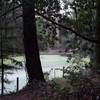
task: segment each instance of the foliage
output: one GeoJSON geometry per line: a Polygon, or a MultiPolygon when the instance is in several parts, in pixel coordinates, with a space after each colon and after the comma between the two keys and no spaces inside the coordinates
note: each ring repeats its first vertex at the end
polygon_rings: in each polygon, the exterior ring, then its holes
{"type": "Polygon", "coordinates": [[[42,11],[44,14],[48,14],[49,18],[51,14],[52,15],[54,16],[56,12],[57,13],[60,9],[60,1],[58,0],[35,0],[35,6],[38,11],[42,11]]]}
{"type": "Polygon", "coordinates": [[[69,94],[64,90],[62,90],[58,87],[60,86],[54,83],[56,82],[52,81],[47,83],[41,83],[41,82],[37,84],[36,85],[37,82],[38,81],[34,82],[30,85],[30,89],[31,87],[34,91],[33,92],[33,100],[37,99],[42,100],[40,99],[47,100],[66,100],[66,97],[67,99],[69,94]]]}
{"type": "Polygon", "coordinates": [[[43,51],[44,49],[45,51],[47,47],[46,42],[47,42],[46,39],[46,34],[44,26],[45,28],[45,22],[43,18],[39,17],[38,16],[36,21],[37,29],[37,35],[38,39],[39,49],[43,51]]]}
{"type": "Polygon", "coordinates": [[[80,76],[83,75],[87,75],[91,72],[88,72],[89,71],[87,69],[92,67],[91,66],[90,61],[88,57],[86,58],[81,58],[81,57],[77,55],[77,56],[71,59],[70,56],[67,60],[67,61],[69,64],[65,69],[64,73],[64,77],[65,77],[71,80],[72,82],[73,83],[78,80],[79,80],[80,76]],[[87,70],[87,72],[85,72],[86,70],[87,70]]]}
{"type": "MultiPolygon", "coordinates": [[[[84,34],[86,36],[90,38],[94,38],[95,34],[95,28],[96,28],[95,24],[96,20],[95,17],[96,12],[95,7],[95,0],[89,1],[91,0],[81,0],[83,1],[77,0],[72,1],[74,2],[69,3],[64,1],[64,9],[67,10],[69,9],[69,6],[72,10],[72,12],[69,12],[65,11],[65,15],[60,16],[59,11],[61,10],[60,5],[60,1],[58,0],[36,0],[35,3],[35,7],[38,11],[52,19],[55,20],[56,17],[61,17],[61,23],[63,23],[63,24],[71,27],[77,30],[80,34],[84,34]],[[73,17],[69,17],[70,14],[73,17]]],[[[66,48],[75,49],[79,48],[80,51],[76,51],[81,55],[78,55],[73,59],[68,58],[67,62],[72,64],[66,67],[68,68],[65,68],[63,73],[65,78],[70,80],[71,82],[70,84],[74,86],[75,85],[77,85],[75,89],[76,90],[79,92],[84,92],[88,89],[92,94],[91,90],[92,91],[91,89],[93,85],[92,83],[91,85],[91,80],[88,80],[87,77],[86,78],[82,77],[85,75],[85,77],[90,72],[87,70],[92,68],[91,64],[89,64],[89,62],[84,61],[84,58],[80,58],[84,56],[87,57],[90,53],[91,49],[93,45],[91,45],[83,40],[81,40],[77,37],[76,36],[71,34],[71,32],[67,31],[61,29],[62,36],[62,40],[65,38],[65,39],[66,40],[61,43],[65,46],[66,44],[66,48]],[[84,71],[87,71],[87,73],[84,73],[84,71]],[[85,51],[85,54],[82,52],[85,51]],[[67,37],[67,39],[66,39],[65,37],[67,37]],[[85,83],[89,82],[88,83],[88,84],[85,83]]],[[[50,32],[50,42],[49,40],[50,46],[52,46],[54,45],[55,37],[55,30],[56,26],[54,25],[53,25],[47,21],[43,20],[43,18],[36,16],[37,24],[37,29],[38,41],[40,49],[41,50],[46,50],[47,46],[46,33],[47,29],[49,34],[50,32]]],[[[61,96],[65,97],[67,91],[63,89],[59,89],[60,86],[57,84],[56,83],[54,79],[52,85],[53,89],[57,92],[54,94],[52,94],[51,90],[43,93],[46,95],[45,99],[52,99],[52,97],[55,97],[55,99],[58,99],[57,95],[60,95],[60,99],[63,97],[61,96]],[[59,93],[62,92],[61,94],[59,93]],[[49,93],[50,91],[50,95],[49,93]],[[54,96],[55,95],[57,96],[54,96]]],[[[7,29],[8,30],[6,30],[8,34],[3,33],[4,38],[8,38],[10,33],[10,36],[12,36],[12,30],[13,29],[15,30],[13,31],[15,38],[18,37],[18,34],[16,33],[20,33],[22,29],[19,28],[18,30],[13,28],[21,25],[19,21],[19,25],[14,23],[11,24],[8,24],[7,29]],[[11,31],[9,31],[9,25],[10,25],[10,29],[11,31]],[[12,28],[12,26],[13,26],[15,27],[12,28]]],[[[11,50],[13,46],[14,48],[16,47],[21,48],[15,44],[17,43],[11,42],[13,41],[5,43],[5,40],[4,39],[3,44],[5,45],[4,47],[11,50]],[[12,45],[13,44],[15,45],[12,45]]],[[[3,26],[5,25],[4,24],[8,22],[8,18],[6,21],[7,22],[2,23],[3,28],[3,32],[5,31],[6,27],[3,26]]],[[[0,13],[4,12],[6,7],[5,6],[2,10],[0,5],[0,13]]],[[[4,63],[4,67],[8,68],[12,68],[13,67],[5,64],[4,63]]],[[[47,80],[49,76],[49,73],[44,73],[46,77],[47,80]]],[[[20,63],[21,62],[12,61],[16,64],[20,63]]],[[[7,17],[11,16],[12,13],[9,13],[7,17]]],[[[21,43],[23,42],[18,39],[15,40],[21,41],[19,42],[21,43]]],[[[13,37],[9,37],[11,41],[11,38],[14,39],[13,37]]],[[[52,88],[47,86],[47,88],[51,89],[52,88]]],[[[1,1],[0,4],[1,5],[3,5],[1,1]]],[[[20,34],[21,38],[23,37],[20,34]]],[[[7,7],[8,9],[8,5],[7,3],[7,7]]],[[[89,92],[87,91],[87,95],[89,92]]],[[[62,83],[61,83],[61,84],[65,85],[62,83]]],[[[4,1],[3,3],[5,3],[4,1]]],[[[62,81],[61,79],[60,81],[62,81]]],[[[21,20],[22,22],[22,19],[21,20]]]]}
{"type": "Polygon", "coordinates": [[[49,79],[49,74],[50,76],[49,72],[44,72],[43,75],[44,73],[44,77],[47,82],[49,79]]]}
{"type": "MultiPolygon", "coordinates": [[[[95,34],[96,22],[95,24],[96,20],[95,17],[96,17],[95,0],[81,0],[83,1],[77,0],[72,0],[71,2],[63,0],[63,7],[64,5],[63,10],[65,11],[65,15],[63,15],[62,22],[62,24],[72,27],[72,29],[76,30],[79,33],[83,35],[92,39],[94,38],[95,34]]],[[[91,44],[86,41],[85,41],[81,39],[75,35],[74,36],[71,32],[67,31],[66,31],[62,29],[61,31],[62,37],[62,42],[65,47],[66,44],[66,48],[74,49],[78,48],[78,51],[82,57],[89,55],[92,55],[93,54],[93,50],[94,44],[91,43],[91,44]],[[64,39],[66,40],[63,40],[64,39]]]]}
{"type": "MultiPolygon", "coordinates": [[[[95,8],[94,10],[95,6],[95,2],[94,0],[90,1],[92,0],[81,0],[83,1],[78,0],[74,0],[71,5],[72,10],[73,8],[74,13],[75,17],[74,15],[75,21],[75,22],[74,26],[76,30],[80,33],[85,35],[90,38],[94,38],[95,32],[95,26],[96,28],[95,23],[95,8]]],[[[84,42],[83,40],[77,39],[80,40],[80,50],[82,54],[82,48],[84,53],[84,51],[87,51],[86,54],[90,54],[93,50],[93,45],[88,43],[89,42],[84,42]]]]}

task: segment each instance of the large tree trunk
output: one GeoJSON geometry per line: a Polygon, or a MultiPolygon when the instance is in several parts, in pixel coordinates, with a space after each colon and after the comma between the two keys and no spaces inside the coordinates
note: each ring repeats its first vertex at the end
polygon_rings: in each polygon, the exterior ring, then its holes
{"type": "MultiPolygon", "coordinates": [[[[98,41],[100,41],[100,0],[96,0],[97,5],[96,14],[96,31],[95,36],[98,41]]],[[[93,66],[97,69],[100,69],[100,44],[96,44],[95,49],[94,53],[95,51],[95,57],[94,62],[95,60],[95,66],[93,66]]]]}
{"type": "MultiPolygon", "coordinates": [[[[32,5],[28,5],[26,2],[27,0],[24,0],[23,1],[23,26],[24,42],[25,52],[26,62],[26,66],[29,78],[29,83],[30,83],[35,80],[42,81],[44,81],[44,77],[43,74],[40,60],[39,53],[37,38],[36,30],[35,15],[34,8],[34,4],[32,5]]],[[[27,1],[30,2],[34,3],[33,2],[35,0],[29,0],[27,1]]]]}

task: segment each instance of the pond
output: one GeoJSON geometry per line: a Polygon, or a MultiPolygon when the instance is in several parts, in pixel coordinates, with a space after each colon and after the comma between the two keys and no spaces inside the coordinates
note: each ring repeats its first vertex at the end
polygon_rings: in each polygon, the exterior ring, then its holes
{"type": "MultiPolygon", "coordinates": [[[[9,83],[5,83],[4,86],[5,87],[4,92],[6,94],[12,92],[16,92],[16,81],[18,76],[19,80],[19,89],[22,89],[27,83],[27,74],[25,68],[24,59],[25,61],[24,57],[20,56],[21,57],[12,57],[15,59],[19,61],[22,61],[23,65],[23,67],[19,69],[14,70],[16,69],[9,70],[11,69],[5,70],[5,73],[11,73],[9,74],[5,74],[5,79],[9,79],[9,83]]],[[[62,71],[58,70],[54,70],[56,69],[60,69],[58,68],[62,69],[64,65],[65,66],[67,67],[68,65],[69,64],[65,61],[67,61],[67,57],[66,56],[56,55],[40,55],[41,62],[42,66],[43,72],[49,72],[50,74],[49,79],[51,79],[55,77],[62,77],[62,71]]],[[[4,63],[11,64],[11,61],[6,61],[8,60],[4,61],[4,63]]],[[[19,67],[21,66],[15,65],[15,67],[19,67]]],[[[1,82],[0,84],[0,90],[1,88],[1,82]]]]}

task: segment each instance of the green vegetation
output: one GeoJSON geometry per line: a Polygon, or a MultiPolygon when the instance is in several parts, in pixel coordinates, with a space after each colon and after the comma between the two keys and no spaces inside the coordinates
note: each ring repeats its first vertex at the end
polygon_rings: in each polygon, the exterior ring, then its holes
{"type": "MultiPolygon", "coordinates": [[[[54,94],[49,98],[51,99],[55,95],[55,99],[61,100],[65,100],[66,97],[67,99],[69,94],[73,95],[75,93],[84,100],[84,95],[94,95],[94,91],[96,91],[99,86],[100,81],[100,1],[98,0],[70,0],[72,1],[66,0],[1,0],[0,3],[0,71],[2,82],[4,77],[3,73],[5,69],[6,70],[16,68],[16,65],[23,67],[22,63],[22,59],[18,61],[18,57],[15,60],[14,56],[19,56],[23,55],[26,58],[25,63],[26,63],[25,67],[27,71],[28,77],[28,82],[29,84],[33,83],[36,79],[38,84],[41,80],[43,82],[47,81],[53,82],[50,88],[54,85],[53,90],[60,91],[57,93],[59,94],[54,94]],[[43,73],[42,68],[40,60],[40,56],[39,52],[47,52],[47,54],[57,54],[55,53],[61,54],[67,57],[66,62],[70,65],[66,66],[65,66],[61,69],[57,69],[63,72],[62,78],[55,78],[51,81],[52,80],[49,80],[50,71],[44,73],[44,76],[43,73]],[[57,95],[60,95],[62,97],[59,99],[57,98],[57,95]],[[88,91],[85,94],[84,91],[88,91]],[[62,83],[65,82],[65,85],[62,83]],[[62,86],[59,85],[64,85],[64,87],[62,86]],[[61,94],[58,93],[62,92],[61,94]],[[2,75],[1,73],[2,70],[2,75]]],[[[48,92],[47,95],[44,100],[50,100],[47,97],[49,94],[48,92]]],[[[49,87],[47,85],[47,91],[49,87]]],[[[42,89],[42,85],[40,83],[41,87],[42,89]]],[[[3,87],[3,82],[2,84],[3,87]]]]}

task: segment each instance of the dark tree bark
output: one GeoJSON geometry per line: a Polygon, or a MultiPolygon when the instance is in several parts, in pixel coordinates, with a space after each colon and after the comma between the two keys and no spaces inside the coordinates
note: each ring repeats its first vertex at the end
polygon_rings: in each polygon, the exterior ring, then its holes
{"type": "MultiPolygon", "coordinates": [[[[96,30],[95,37],[99,42],[100,40],[100,0],[96,0],[97,5],[96,8],[96,30]]],[[[95,49],[94,53],[95,51],[95,57],[94,62],[95,60],[95,66],[93,66],[97,68],[95,69],[100,69],[100,43],[98,44],[96,44],[95,49]]]]}
{"type": "Polygon", "coordinates": [[[28,0],[26,0],[23,0],[23,27],[24,43],[25,52],[26,62],[26,66],[29,78],[29,83],[30,83],[35,80],[42,81],[44,81],[44,78],[41,65],[39,54],[38,44],[37,37],[35,18],[34,5],[33,1],[35,0],[29,0],[28,1],[28,2],[32,2],[33,5],[29,5],[25,2],[28,0]]]}

